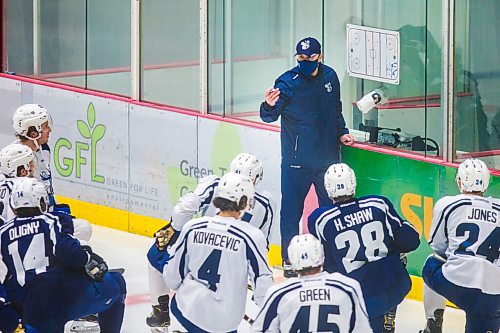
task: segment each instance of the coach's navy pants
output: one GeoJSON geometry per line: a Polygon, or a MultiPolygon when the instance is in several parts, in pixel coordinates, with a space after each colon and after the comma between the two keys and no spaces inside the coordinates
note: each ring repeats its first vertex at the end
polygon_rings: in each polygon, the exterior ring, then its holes
{"type": "Polygon", "coordinates": [[[325,206],[333,203],[329,198],[324,186],[324,178],[327,168],[320,168],[300,167],[281,164],[281,200],[280,221],[281,245],[282,259],[288,259],[287,248],[289,243],[293,236],[297,235],[299,231],[299,224],[304,208],[304,201],[312,184],[314,184],[315,190],[318,197],[319,206],[325,206]]]}

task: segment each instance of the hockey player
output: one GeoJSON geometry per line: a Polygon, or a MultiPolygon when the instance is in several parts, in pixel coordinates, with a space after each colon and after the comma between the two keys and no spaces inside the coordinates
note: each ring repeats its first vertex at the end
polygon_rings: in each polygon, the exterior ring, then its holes
{"type": "Polygon", "coordinates": [[[34,172],[33,152],[29,147],[19,144],[12,144],[3,148],[0,152],[0,171],[4,177],[0,182],[0,226],[15,217],[15,216],[9,204],[9,200],[13,185],[21,177],[32,177],[34,172]]]}
{"type": "Polygon", "coordinates": [[[466,312],[466,333],[474,333],[499,332],[500,322],[500,199],[484,196],[489,184],[490,174],[485,163],[477,159],[468,159],[460,164],[455,178],[461,194],[453,196],[446,196],[437,201],[434,208],[429,244],[436,253],[428,257],[423,269],[422,274],[424,281],[424,304],[427,323],[423,333],[441,333],[445,301],[444,296],[466,312]]]}
{"type": "Polygon", "coordinates": [[[329,196],[335,204],[317,209],[310,215],[308,222],[309,231],[320,239],[326,249],[325,270],[329,272],[339,272],[355,279],[360,283],[363,292],[371,326],[375,333],[386,332],[394,332],[394,319],[388,316],[385,324],[385,314],[395,312],[394,308],[402,301],[411,288],[411,281],[405,266],[400,259],[401,254],[415,250],[420,243],[418,234],[411,225],[400,217],[389,200],[382,196],[371,195],[358,198],[354,197],[356,186],[356,178],[353,170],[347,164],[339,163],[330,166],[325,175],[325,187],[329,196]]]}
{"type": "MultiPolygon", "coordinates": [[[[214,175],[210,175],[201,179],[195,190],[184,195],[174,207],[172,215],[172,227],[179,232],[187,222],[192,219],[195,213],[200,212],[207,216],[213,216],[219,211],[212,203],[212,199],[219,182],[220,177],[214,175]]],[[[266,237],[267,247],[269,244],[269,239],[274,213],[274,204],[273,200],[268,192],[264,191],[260,193],[255,191],[255,199],[252,206],[242,212],[241,220],[248,222],[262,231],[266,237]]],[[[247,153],[239,153],[232,161],[230,165],[229,171],[247,176],[252,181],[255,187],[263,178],[263,169],[262,164],[255,155],[247,153]]]]}
{"type": "Polygon", "coordinates": [[[91,251],[90,247],[82,247],[78,241],[70,235],[62,232],[58,217],[45,212],[47,207],[48,198],[44,184],[32,178],[25,177],[15,183],[12,190],[11,205],[17,217],[0,229],[0,295],[8,295],[3,303],[10,302],[21,305],[23,321],[29,332],[44,333],[63,333],[65,322],[91,313],[100,313],[99,322],[102,333],[119,333],[123,318],[125,290],[125,282],[120,273],[107,273],[107,266],[103,259],[91,251]]]}
{"type": "Polygon", "coordinates": [[[320,241],[310,234],[293,236],[288,249],[288,257],[293,268],[297,273],[299,277],[289,279],[269,289],[262,307],[252,326],[252,332],[327,332],[350,333],[367,333],[372,332],[368,319],[360,285],[357,281],[340,274],[323,272],[324,252],[320,241]]]}
{"type": "MultiPolygon", "coordinates": [[[[219,211],[212,203],[212,199],[215,191],[219,183],[220,177],[215,175],[211,175],[201,179],[195,190],[184,195],[175,206],[172,214],[171,231],[175,232],[174,237],[170,240],[172,245],[181,229],[188,221],[192,219],[195,213],[200,212],[205,216],[213,216],[219,211]]],[[[146,320],[147,324],[151,327],[167,327],[170,322],[168,311],[168,288],[166,287],[160,272],[149,264],[149,279],[150,291],[152,302],[152,311],[146,320]]],[[[242,212],[241,220],[245,221],[261,230],[266,237],[266,246],[269,247],[269,240],[274,214],[275,203],[270,194],[265,191],[259,192],[255,192],[255,196],[253,202],[253,206],[246,209],[242,212]]],[[[244,175],[250,178],[255,186],[263,179],[263,169],[262,164],[255,155],[247,153],[239,153],[232,161],[230,165],[230,171],[244,175]]]]}
{"type": "Polygon", "coordinates": [[[246,305],[247,285],[249,279],[254,291],[254,300],[260,305],[267,290],[272,284],[272,272],[268,265],[266,242],[265,237],[259,229],[240,220],[241,213],[247,208],[254,196],[254,186],[248,177],[230,172],[221,178],[214,194],[213,204],[220,211],[213,217],[203,217],[191,220],[183,226],[179,237],[169,252],[171,256],[163,270],[165,281],[169,288],[177,291],[172,300],[171,311],[183,327],[190,332],[235,332],[243,317],[246,305]]]}
{"type": "MultiPolygon", "coordinates": [[[[56,204],[52,182],[52,177],[50,164],[51,158],[50,148],[48,142],[53,124],[51,116],[43,106],[36,104],[24,104],[15,111],[12,122],[13,128],[20,143],[32,149],[34,156],[35,168],[34,177],[43,183],[46,187],[49,197],[49,207],[48,211],[58,211],[71,214],[70,207],[66,204],[56,204]]],[[[84,243],[87,244],[91,237],[92,231],[91,223],[83,219],[73,218],[74,230],[74,236],[84,243]]]]}

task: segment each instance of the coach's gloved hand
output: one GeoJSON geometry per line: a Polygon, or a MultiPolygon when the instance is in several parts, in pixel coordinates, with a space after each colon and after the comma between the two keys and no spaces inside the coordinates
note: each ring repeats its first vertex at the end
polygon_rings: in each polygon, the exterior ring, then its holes
{"type": "Polygon", "coordinates": [[[85,270],[89,277],[96,281],[103,281],[104,276],[108,271],[108,267],[106,263],[103,258],[96,254],[92,252],[91,248],[88,246],[84,246],[85,250],[89,253],[89,260],[85,266],[85,270]]]}
{"type": "Polygon", "coordinates": [[[0,299],[0,332],[14,332],[19,324],[20,320],[18,313],[11,307],[10,303],[3,303],[0,299]]]}
{"type": "Polygon", "coordinates": [[[60,204],[54,204],[52,208],[53,212],[57,212],[64,213],[71,216],[71,210],[69,205],[67,204],[62,203],[60,204]]]}
{"type": "Polygon", "coordinates": [[[180,233],[180,231],[176,231],[172,226],[172,222],[170,220],[165,226],[160,229],[154,234],[155,240],[155,244],[158,250],[162,251],[166,249],[167,247],[168,246],[174,244],[178,237],[180,233]]]}

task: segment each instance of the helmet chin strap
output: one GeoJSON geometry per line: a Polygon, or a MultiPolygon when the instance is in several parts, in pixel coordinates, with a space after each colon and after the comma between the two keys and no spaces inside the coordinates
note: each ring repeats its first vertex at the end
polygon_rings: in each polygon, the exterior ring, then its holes
{"type": "Polygon", "coordinates": [[[36,150],[37,152],[40,148],[40,146],[37,141],[40,137],[41,139],[41,134],[42,133],[38,132],[38,136],[35,138],[33,138],[25,136],[28,139],[34,142],[34,144],[36,148],[35,152],[36,150]]]}

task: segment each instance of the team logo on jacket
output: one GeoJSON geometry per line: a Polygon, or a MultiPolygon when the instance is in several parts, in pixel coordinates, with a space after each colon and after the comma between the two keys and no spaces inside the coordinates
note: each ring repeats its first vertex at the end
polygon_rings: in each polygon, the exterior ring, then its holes
{"type": "Polygon", "coordinates": [[[324,85],[324,86],[328,93],[329,93],[333,90],[331,82],[329,82],[324,85]]]}
{"type": "Polygon", "coordinates": [[[310,46],[310,42],[311,41],[307,40],[302,42],[301,43],[302,50],[307,50],[310,46]]]}

